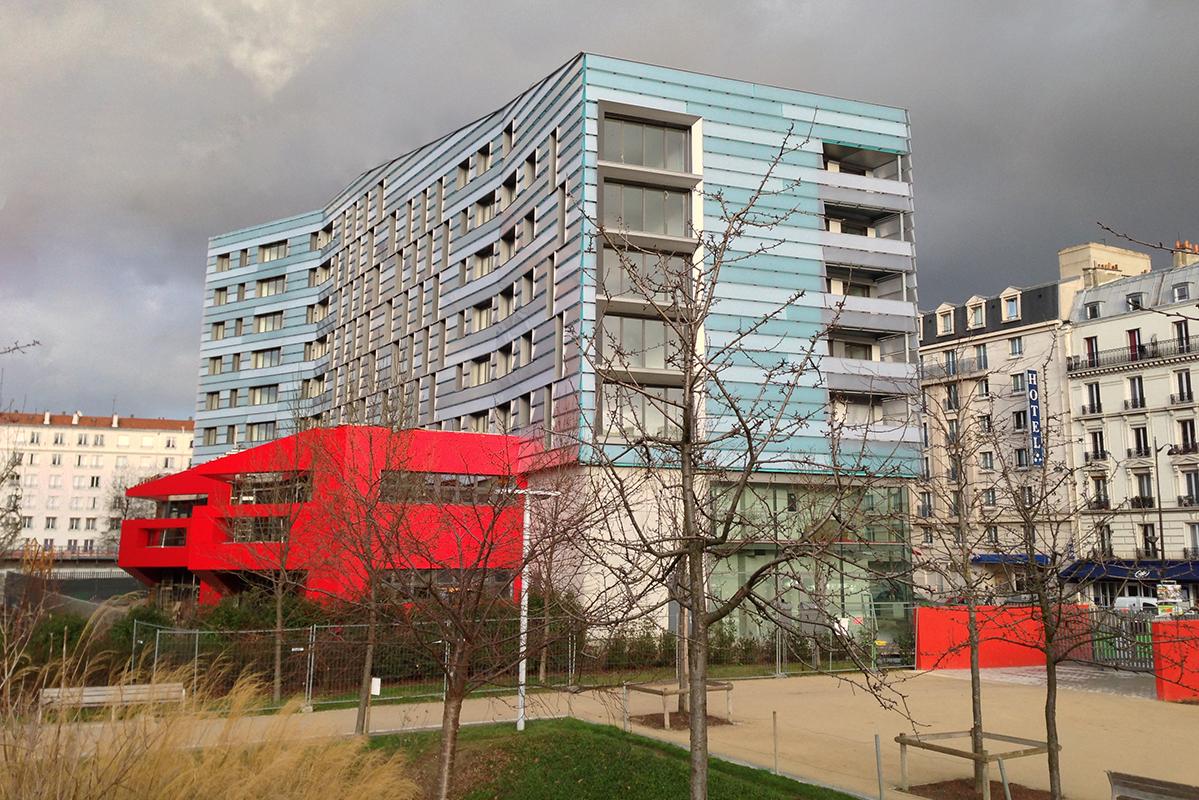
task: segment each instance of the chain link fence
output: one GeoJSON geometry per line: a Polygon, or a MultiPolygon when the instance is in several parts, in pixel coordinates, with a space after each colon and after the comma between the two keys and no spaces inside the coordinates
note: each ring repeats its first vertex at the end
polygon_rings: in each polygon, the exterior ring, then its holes
{"type": "MultiPolygon", "coordinates": [[[[281,630],[217,630],[160,628],[135,622],[131,661],[156,674],[169,671],[216,691],[228,688],[243,674],[256,674],[270,691],[275,681],[275,653],[278,648],[280,702],[299,698],[307,706],[324,708],[355,705],[362,685],[368,637],[367,625],[319,625],[281,630]]],[[[914,664],[913,605],[904,603],[875,604],[870,616],[841,619],[834,629],[814,623],[754,624],[754,635],[740,635],[734,623],[721,624],[709,632],[710,677],[723,680],[857,670],[862,665],[884,668],[911,668],[914,664]]],[[[583,689],[674,680],[678,650],[678,635],[651,625],[601,630],[583,630],[572,620],[538,620],[530,626],[526,687],[530,692],[566,688],[583,689]]],[[[451,649],[434,626],[381,625],[377,628],[371,675],[381,680],[382,693],[374,702],[440,701],[445,693],[445,664],[451,649]]],[[[497,620],[487,638],[491,646],[478,654],[470,669],[485,682],[481,692],[515,693],[518,685],[518,621],[497,620]]],[[[272,692],[264,707],[274,707],[272,692]]]]}

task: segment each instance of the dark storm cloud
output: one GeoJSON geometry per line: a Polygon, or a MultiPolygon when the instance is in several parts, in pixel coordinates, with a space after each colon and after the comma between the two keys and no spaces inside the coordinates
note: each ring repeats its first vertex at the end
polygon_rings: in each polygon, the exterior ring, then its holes
{"type": "Polygon", "coordinates": [[[1093,223],[1101,219],[1150,239],[1199,238],[1193,188],[1199,183],[1199,91],[1198,7],[1189,2],[927,2],[387,3],[284,0],[172,3],[145,0],[99,4],[37,3],[0,5],[0,339],[38,338],[41,349],[3,361],[5,401],[19,405],[89,411],[149,414],[190,414],[196,382],[203,260],[209,234],[318,207],[362,170],[499,105],[581,49],[907,107],[912,114],[917,202],[916,230],[922,306],[1052,277],[1057,249],[1101,235],[1093,223]]]}

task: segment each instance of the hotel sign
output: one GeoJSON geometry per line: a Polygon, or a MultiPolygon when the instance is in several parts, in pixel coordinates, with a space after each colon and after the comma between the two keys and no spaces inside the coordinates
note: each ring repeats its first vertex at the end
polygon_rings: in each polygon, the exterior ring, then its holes
{"type": "Polygon", "coordinates": [[[1042,429],[1042,421],[1040,405],[1038,374],[1036,370],[1029,369],[1026,373],[1026,380],[1032,465],[1039,467],[1044,465],[1044,455],[1042,429]]]}

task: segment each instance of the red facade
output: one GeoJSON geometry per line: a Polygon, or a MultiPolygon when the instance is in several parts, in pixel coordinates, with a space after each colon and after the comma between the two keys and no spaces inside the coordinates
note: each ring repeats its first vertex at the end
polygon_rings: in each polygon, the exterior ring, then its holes
{"type": "Polygon", "coordinates": [[[368,569],[385,568],[400,580],[419,571],[464,569],[513,570],[520,562],[522,508],[513,489],[525,486],[520,470],[521,440],[511,436],[418,430],[398,432],[372,426],[343,426],[312,430],[220,458],[178,473],[129,488],[127,495],[156,501],[156,518],[127,520],[122,527],[118,564],[147,585],[198,585],[200,602],[209,603],[241,590],[282,566],[298,575],[303,593],[314,598],[350,597],[363,586],[368,569]],[[484,485],[512,487],[502,492],[477,488],[484,485]],[[375,536],[377,549],[365,552],[375,536]],[[385,487],[406,486],[403,492],[385,487]]]}

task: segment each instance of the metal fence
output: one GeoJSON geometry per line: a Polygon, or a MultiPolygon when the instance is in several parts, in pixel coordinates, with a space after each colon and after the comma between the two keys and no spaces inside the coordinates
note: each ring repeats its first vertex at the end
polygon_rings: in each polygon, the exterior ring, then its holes
{"type": "MultiPolygon", "coordinates": [[[[161,628],[138,622],[135,626],[130,660],[157,675],[169,671],[207,689],[220,692],[246,673],[260,677],[269,693],[275,678],[275,650],[278,637],[281,701],[300,699],[305,706],[322,707],[356,704],[362,682],[367,643],[366,625],[316,625],[282,630],[214,630],[161,628]]],[[[740,635],[732,624],[715,627],[709,634],[709,669],[713,679],[742,679],[854,670],[863,665],[904,668],[914,666],[913,611],[911,604],[877,604],[868,617],[846,618],[831,628],[815,624],[757,624],[753,635],[740,635]]],[[[611,629],[581,629],[574,621],[541,619],[531,624],[526,678],[528,690],[617,686],[625,682],[659,682],[674,679],[678,645],[677,634],[649,625],[611,629]]],[[[375,702],[405,702],[443,699],[445,690],[445,664],[451,650],[434,626],[379,625],[370,676],[381,679],[382,693],[375,702]]],[[[488,646],[469,667],[483,684],[481,692],[516,693],[519,655],[517,619],[495,620],[488,646]]]]}

